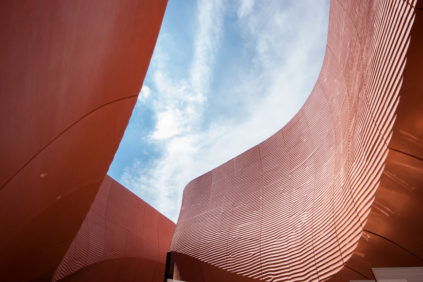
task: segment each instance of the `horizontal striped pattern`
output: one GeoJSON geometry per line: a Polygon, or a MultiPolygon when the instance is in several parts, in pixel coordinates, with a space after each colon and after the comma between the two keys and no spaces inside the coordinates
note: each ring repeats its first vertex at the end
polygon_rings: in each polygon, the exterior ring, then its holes
{"type": "Polygon", "coordinates": [[[181,212],[171,246],[171,251],[182,253],[232,272],[254,278],[272,281],[318,281],[326,279],[340,270],[352,254],[359,240],[372,204],[387,153],[387,148],[392,132],[406,58],[410,30],[413,23],[416,1],[394,0],[347,0],[331,1],[330,20],[326,53],[320,76],[308,100],[296,116],[283,128],[267,140],[191,182],[185,188],[181,212]]]}
{"type": "MultiPolygon", "coordinates": [[[[115,265],[109,263],[109,267],[116,267],[117,276],[122,281],[133,281],[139,279],[143,279],[151,281],[162,281],[165,268],[166,253],[169,247],[175,226],[175,224],[110,177],[106,176],[86,217],[73,241],[55,272],[52,281],[58,281],[76,273],[76,278],[70,277],[69,281],[79,281],[84,275],[84,271],[90,272],[90,268],[101,263],[117,261],[115,265]],[[138,258],[141,263],[136,264],[138,258]]],[[[102,281],[105,274],[108,270],[100,267],[88,276],[98,281],[102,281]]]]}

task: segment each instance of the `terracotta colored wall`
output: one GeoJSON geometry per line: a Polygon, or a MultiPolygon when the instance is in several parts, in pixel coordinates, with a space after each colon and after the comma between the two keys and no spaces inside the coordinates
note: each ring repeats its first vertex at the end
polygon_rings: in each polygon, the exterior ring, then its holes
{"type": "Polygon", "coordinates": [[[64,280],[68,281],[163,281],[165,261],[175,226],[172,222],[107,175],[79,231],[55,273],[53,280],[58,280],[72,274],[64,280]]]}
{"type": "Polygon", "coordinates": [[[166,1],[126,0],[44,0],[40,1],[19,0],[0,2],[0,92],[0,281],[49,280],[76,234],[85,217],[112,160],[137,99],[153,50],[166,6],[166,1]]]}
{"type": "Polygon", "coordinates": [[[348,279],[370,277],[370,266],[390,266],[401,261],[402,265],[422,265],[422,251],[423,224],[421,220],[423,202],[422,159],[423,138],[422,85],[422,32],[420,2],[397,0],[352,1],[334,0],[331,4],[327,48],[321,73],[309,98],[297,115],[282,129],[262,143],[189,183],[185,189],[181,211],[171,246],[171,250],[231,272],[257,279],[285,281],[321,281],[339,272],[334,281],[344,281],[348,279]]]}
{"type": "Polygon", "coordinates": [[[333,277],[333,281],[342,281],[341,278],[362,279],[374,279],[371,267],[396,267],[423,266],[423,224],[423,119],[423,86],[422,82],[423,72],[423,57],[422,53],[423,45],[423,1],[417,1],[414,21],[412,26],[407,54],[407,61],[402,74],[402,85],[399,93],[400,99],[396,112],[395,121],[392,137],[388,145],[388,153],[373,204],[357,248],[353,252],[352,257],[346,262],[342,272],[333,277]]]}
{"type": "Polygon", "coordinates": [[[237,274],[228,272],[218,267],[212,265],[208,263],[203,262],[184,254],[178,253],[174,253],[174,261],[173,278],[177,280],[177,281],[183,277],[184,281],[207,282],[213,282],[217,281],[222,282],[256,282],[261,281],[256,279],[250,278],[237,274]]]}

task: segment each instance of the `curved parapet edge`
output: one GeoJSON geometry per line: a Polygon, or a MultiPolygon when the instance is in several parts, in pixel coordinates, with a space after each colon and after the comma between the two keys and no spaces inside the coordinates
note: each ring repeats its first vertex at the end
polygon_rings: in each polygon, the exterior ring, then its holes
{"type": "Polygon", "coordinates": [[[46,281],[51,279],[55,270],[71,244],[91,206],[120,142],[141,88],[153,51],[166,7],[167,1],[125,0],[88,1],[82,0],[61,1],[47,0],[35,1],[0,1],[0,34],[3,40],[0,49],[0,183],[0,281],[46,281]]]}
{"type": "MultiPolygon", "coordinates": [[[[325,57],[321,72],[312,93],[301,110],[287,125],[270,138],[240,155],[189,183],[185,189],[181,211],[171,246],[171,250],[234,273],[257,279],[283,281],[324,281],[348,266],[354,274],[364,272],[359,263],[353,266],[346,263],[357,256],[357,246],[369,232],[363,230],[368,222],[372,206],[376,205],[375,198],[388,155],[393,155],[390,148],[392,133],[403,96],[417,97],[416,101],[421,104],[421,89],[414,89],[415,93],[404,93],[405,84],[404,75],[408,60],[411,31],[417,32],[414,22],[421,1],[344,1],[336,0],[331,2],[328,39],[325,57]]],[[[407,259],[408,264],[419,264],[419,260],[407,259]]],[[[414,68],[417,78],[422,71],[414,68]]],[[[421,143],[422,131],[416,140],[421,143]]],[[[402,109],[403,116],[407,109],[402,109]]],[[[416,200],[421,203],[422,197],[416,200]]]]}

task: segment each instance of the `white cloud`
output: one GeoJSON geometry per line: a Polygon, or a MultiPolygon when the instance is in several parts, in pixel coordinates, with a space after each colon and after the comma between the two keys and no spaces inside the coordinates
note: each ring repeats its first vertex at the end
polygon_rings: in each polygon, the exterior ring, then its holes
{"type": "Polygon", "coordinates": [[[143,85],[139,95],[138,98],[139,101],[143,101],[149,97],[151,93],[151,90],[149,86],[145,85],[143,85]]]}
{"type": "Polygon", "coordinates": [[[222,0],[203,0],[198,2],[197,19],[199,26],[195,40],[194,47],[194,56],[190,76],[191,83],[194,94],[202,98],[205,94],[205,91],[208,91],[213,61],[219,46],[222,29],[223,13],[222,0]]]}
{"type": "MultiPolygon", "coordinates": [[[[173,80],[166,72],[166,63],[168,56],[161,54],[154,58],[152,62],[154,84],[157,94],[154,98],[154,109],[156,121],[155,127],[151,137],[152,142],[156,141],[161,148],[163,157],[157,160],[154,166],[149,168],[142,167],[140,162],[134,162],[132,167],[127,168],[121,179],[123,184],[148,201],[160,211],[175,221],[178,211],[178,204],[182,198],[180,193],[188,178],[192,177],[192,170],[186,170],[192,163],[192,156],[199,151],[199,137],[196,132],[200,126],[204,103],[206,102],[215,56],[220,44],[221,31],[223,18],[222,0],[204,0],[198,2],[197,11],[197,27],[194,44],[194,51],[189,76],[186,80],[178,81],[173,80]]],[[[163,47],[157,46],[159,50],[163,47]]]]}
{"type": "Polygon", "coordinates": [[[255,2],[255,0],[240,0],[239,3],[238,9],[237,10],[237,14],[239,18],[244,18],[244,17],[249,15],[253,10],[255,2]]]}
{"type": "Polygon", "coordinates": [[[172,107],[168,107],[163,111],[157,112],[157,118],[156,129],[153,134],[151,138],[161,140],[170,138],[182,132],[182,128],[184,124],[183,114],[179,109],[172,107]]]}
{"type": "MultiPolygon", "coordinates": [[[[237,17],[235,21],[248,47],[252,50],[249,58],[251,68],[240,70],[242,75],[225,90],[241,97],[242,104],[233,105],[233,117],[224,116],[210,122],[205,128],[203,123],[209,100],[213,98],[215,93],[211,89],[217,53],[222,42],[224,13],[226,8],[220,0],[203,0],[198,2],[195,35],[193,46],[193,55],[187,78],[176,81],[167,70],[169,59],[166,55],[166,46],[157,46],[158,51],[152,62],[154,95],[150,95],[156,120],[156,124],[150,139],[161,151],[161,156],[149,167],[143,167],[140,162],[134,162],[123,174],[121,182],[175,222],[179,211],[183,188],[192,179],[210,170],[268,137],[282,127],[299,109],[309,94],[320,70],[327,28],[327,0],[287,1],[262,1],[240,0],[235,10],[237,17]]],[[[224,103],[232,103],[228,93],[229,100],[224,103]]]]}

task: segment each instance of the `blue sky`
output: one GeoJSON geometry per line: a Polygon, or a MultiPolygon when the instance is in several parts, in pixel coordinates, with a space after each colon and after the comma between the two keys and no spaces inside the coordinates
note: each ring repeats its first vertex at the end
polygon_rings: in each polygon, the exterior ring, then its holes
{"type": "Polygon", "coordinates": [[[302,106],[310,93],[318,76],[322,64],[326,42],[329,13],[329,0],[196,0],[169,0],[153,56],[137,103],[119,148],[108,173],[115,179],[176,223],[179,212],[183,189],[190,180],[212,169],[266,139],[286,124],[302,106]]]}

